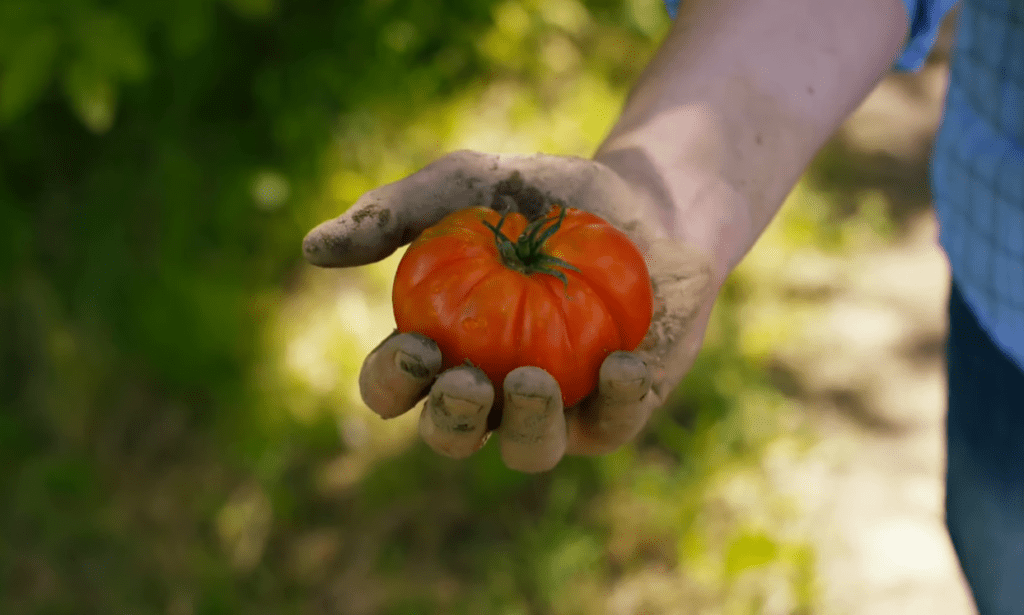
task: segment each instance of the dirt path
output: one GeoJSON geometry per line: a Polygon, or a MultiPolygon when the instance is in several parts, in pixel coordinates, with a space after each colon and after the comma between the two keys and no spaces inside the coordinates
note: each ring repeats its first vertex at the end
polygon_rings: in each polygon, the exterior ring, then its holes
{"type": "Polygon", "coordinates": [[[780,369],[802,399],[811,400],[812,421],[822,438],[804,463],[783,473],[778,484],[793,488],[806,508],[808,531],[818,549],[824,613],[850,615],[966,615],[975,613],[943,523],[945,382],[943,350],[949,275],[946,260],[936,244],[937,227],[929,208],[920,206],[927,200],[926,153],[938,121],[946,80],[945,64],[937,62],[917,76],[893,76],[882,84],[844,129],[841,141],[859,155],[882,161],[862,179],[875,180],[907,227],[904,238],[889,249],[814,264],[820,279],[844,281],[797,343],[781,353],[780,369]]]}
{"type": "Polygon", "coordinates": [[[974,613],[943,523],[943,501],[945,384],[942,349],[946,320],[943,309],[948,291],[947,262],[934,244],[935,225],[931,216],[923,215],[906,242],[886,252],[860,256],[840,265],[850,277],[851,286],[829,303],[819,320],[805,332],[804,343],[795,345],[784,360],[798,376],[803,395],[813,400],[813,423],[822,438],[805,462],[779,481],[793,487],[805,507],[810,535],[818,549],[824,613],[851,615],[965,615],[974,613]]]}

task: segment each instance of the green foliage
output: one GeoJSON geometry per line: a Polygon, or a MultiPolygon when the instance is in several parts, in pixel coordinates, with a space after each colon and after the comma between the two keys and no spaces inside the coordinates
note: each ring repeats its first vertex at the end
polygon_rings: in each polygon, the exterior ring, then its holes
{"type": "Polygon", "coordinates": [[[52,29],[42,28],[32,32],[21,40],[19,45],[11,51],[7,59],[0,90],[0,121],[9,122],[21,114],[39,98],[48,85],[57,53],[57,36],[52,29]]]}
{"type": "Polygon", "coordinates": [[[113,120],[117,90],[124,83],[138,82],[148,74],[149,55],[142,42],[143,28],[123,12],[81,2],[30,3],[7,0],[0,10],[0,35],[6,43],[0,48],[0,65],[3,77],[0,87],[0,123],[9,124],[32,110],[55,81],[63,83],[63,90],[72,108],[86,127],[98,133],[108,131],[113,120]]]}
{"type": "Polygon", "coordinates": [[[384,54],[379,33],[402,15],[399,8],[376,3],[292,2],[277,9],[265,2],[231,2],[238,16],[211,0],[188,2],[164,16],[150,3],[125,2],[113,7],[86,2],[40,3],[6,0],[2,52],[4,138],[2,187],[4,232],[12,237],[0,276],[17,288],[33,276],[44,285],[56,317],[71,320],[70,333],[79,349],[107,339],[125,361],[181,394],[240,377],[238,369],[252,359],[254,332],[260,320],[247,299],[256,291],[281,284],[297,264],[297,241],[316,218],[300,204],[314,199],[321,158],[339,116],[406,95],[404,73],[451,87],[469,75],[446,77],[433,66],[413,61],[417,53],[452,50],[469,54],[469,37],[449,37],[448,32],[470,32],[488,19],[486,5],[458,6],[417,22],[422,45],[384,54]],[[290,188],[292,206],[268,210],[254,205],[251,186],[269,168],[290,188]]]}

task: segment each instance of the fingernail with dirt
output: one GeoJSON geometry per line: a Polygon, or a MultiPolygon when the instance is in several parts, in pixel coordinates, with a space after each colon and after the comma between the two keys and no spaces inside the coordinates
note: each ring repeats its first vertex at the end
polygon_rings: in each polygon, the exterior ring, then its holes
{"type": "Polygon", "coordinates": [[[410,409],[422,398],[431,379],[441,366],[441,354],[433,342],[415,334],[397,334],[389,337],[365,359],[359,378],[360,393],[367,406],[385,419],[397,417],[410,409]]]}
{"type": "Polygon", "coordinates": [[[426,443],[439,453],[457,459],[469,456],[482,446],[487,432],[487,417],[493,404],[494,392],[488,380],[476,368],[462,366],[445,372],[434,385],[421,413],[419,424],[420,435],[426,443]]]}
{"type": "Polygon", "coordinates": [[[505,396],[504,411],[499,435],[503,460],[509,468],[527,472],[541,472],[553,468],[563,456],[566,445],[566,427],[560,391],[557,384],[551,376],[539,368],[524,367],[513,370],[505,380],[505,396]]]}

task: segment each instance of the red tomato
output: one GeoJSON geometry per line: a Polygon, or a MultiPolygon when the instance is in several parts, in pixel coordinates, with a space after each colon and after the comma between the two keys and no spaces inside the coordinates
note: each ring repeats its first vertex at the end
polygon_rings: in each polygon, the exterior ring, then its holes
{"type": "Polygon", "coordinates": [[[549,372],[560,385],[565,408],[576,404],[596,387],[601,362],[614,350],[634,350],[645,336],[652,318],[653,294],[648,271],[639,250],[625,234],[591,213],[570,208],[552,207],[548,215],[532,223],[516,212],[503,217],[485,206],[454,211],[414,240],[399,264],[393,288],[393,305],[398,331],[423,333],[439,345],[446,369],[469,360],[489,377],[499,393],[506,374],[520,366],[537,366],[549,372]]]}

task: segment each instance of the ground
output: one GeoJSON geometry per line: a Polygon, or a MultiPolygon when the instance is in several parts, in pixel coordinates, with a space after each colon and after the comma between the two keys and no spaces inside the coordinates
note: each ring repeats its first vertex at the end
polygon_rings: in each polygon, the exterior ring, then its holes
{"type": "Polygon", "coordinates": [[[779,488],[792,489],[805,507],[804,524],[817,549],[822,612],[852,615],[965,615],[975,612],[943,523],[945,386],[944,347],[949,277],[948,265],[937,243],[937,226],[927,201],[926,153],[939,120],[947,73],[943,47],[948,48],[948,28],[938,54],[921,74],[890,76],[847,124],[835,145],[878,162],[849,184],[858,188],[872,187],[884,193],[903,229],[893,245],[840,259],[809,256],[785,274],[795,290],[824,296],[821,313],[800,333],[798,342],[778,353],[776,379],[788,393],[810,401],[811,421],[820,439],[803,462],[777,472],[779,488]]]}

